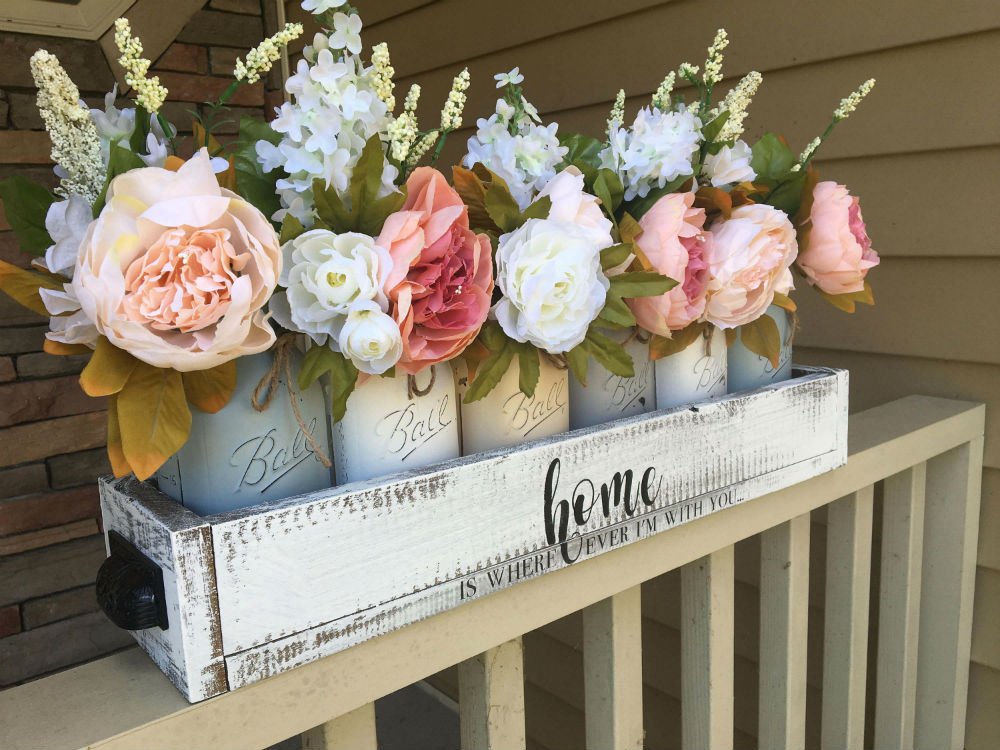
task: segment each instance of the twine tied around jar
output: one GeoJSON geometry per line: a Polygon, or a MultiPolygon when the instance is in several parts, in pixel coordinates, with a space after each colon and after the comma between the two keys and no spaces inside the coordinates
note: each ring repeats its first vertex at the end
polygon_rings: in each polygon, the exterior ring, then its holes
{"type": "Polygon", "coordinates": [[[706,325],[702,333],[704,339],[705,355],[707,357],[712,357],[712,341],[714,329],[711,325],[706,325]]]}
{"type": "Polygon", "coordinates": [[[540,350],[541,353],[548,362],[558,370],[568,370],[568,363],[564,354],[555,355],[545,350],[540,350]]]}
{"type": "Polygon", "coordinates": [[[428,395],[434,387],[436,380],[436,367],[432,365],[430,369],[431,377],[426,387],[422,389],[418,386],[415,374],[407,374],[407,389],[408,397],[411,401],[416,397],[422,397],[428,395]]]}
{"type": "Polygon", "coordinates": [[[298,405],[297,394],[293,385],[291,369],[291,351],[295,344],[296,334],[286,333],[279,337],[273,349],[273,359],[271,367],[264,375],[252,393],[251,404],[256,411],[261,413],[267,410],[274,398],[283,375],[294,417],[300,430],[315,454],[325,468],[329,469],[333,464],[305,422],[298,405]]]}

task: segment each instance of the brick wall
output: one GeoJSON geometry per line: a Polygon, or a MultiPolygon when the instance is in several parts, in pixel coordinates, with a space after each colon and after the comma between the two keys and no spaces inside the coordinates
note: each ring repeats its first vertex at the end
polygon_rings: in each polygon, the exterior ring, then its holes
{"type": "MultiPolygon", "coordinates": [[[[0,294],[0,687],[12,685],[129,646],[132,638],[109,623],[95,604],[94,579],[104,555],[95,478],[109,470],[104,450],[106,422],[105,403],[83,395],[76,378],[87,359],[56,357],[41,352],[47,322],[0,294]]],[[[18,173],[54,185],[49,153],[50,145],[37,111],[28,58],[40,46],[57,55],[90,104],[97,106],[114,83],[114,75],[97,42],[0,32],[0,178],[18,173]]],[[[153,70],[171,92],[163,113],[184,133],[190,133],[190,109],[217,96],[229,83],[234,60],[277,26],[271,0],[209,0],[178,35],[176,40],[154,63],[153,70]]],[[[267,82],[244,88],[234,100],[233,120],[244,114],[258,115],[281,100],[277,72],[267,82]]],[[[21,253],[0,210],[0,259],[27,267],[31,258],[21,253]]],[[[235,123],[221,127],[219,132],[235,132],[235,123]]]]}

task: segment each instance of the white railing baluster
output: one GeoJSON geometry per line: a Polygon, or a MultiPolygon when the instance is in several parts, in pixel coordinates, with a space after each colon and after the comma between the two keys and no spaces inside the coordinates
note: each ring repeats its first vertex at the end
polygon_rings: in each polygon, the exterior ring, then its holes
{"type": "Polygon", "coordinates": [[[804,514],[761,534],[760,651],[759,697],[759,746],[771,750],[804,750],[805,741],[809,574],[810,515],[804,514]]]}
{"type": "Polygon", "coordinates": [[[728,546],[682,567],[682,744],[684,750],[732,750],[734,741],[733,705],[734,699],[734,548],[728,546]]]}
{"type": "Polygon", "coordinates": [[[921,463],[884,481],[882,528],[875,722],[875,749],[880,750],[910,750],[914,743],[914,718],[916,694],[917,656],[923,547],[926,463],[921,463]]]}
{"type": "Polygon", "coordinates": [[[644,737],[642,703],[641,589],[638,585],[583,610],[583,632],[585,692],[586,750],[642,750],[644,737]]]}
{"type": "Polygon", "coordinates": [[[524,693],[523,648],[521,637],[500,645],[459,664],[459,702],[461,750],[524,750],[526,744],[524,693]]]}
{"type": "Polygon", "coordinates": [[[869,616],[873,498],[873,485],[868,486],[828,505],[823,687],[821,738],[823,750],[863,750],[869,616]]]}
{"type": "Polygon", "coordinates": [[[353,711],[306,732],[301,735],[301,750],[377,750],[377,742],[374,703],[369,703],[353,711]]]}
{"type": "Polygon", "coordinates": [[[973,604],[982,473],[983,438],[979,437],[928,461],[926,475],[925,528],[919,634],[916,712],[914,743],[916,750],[960,750],[964,745],[973,604]]]}

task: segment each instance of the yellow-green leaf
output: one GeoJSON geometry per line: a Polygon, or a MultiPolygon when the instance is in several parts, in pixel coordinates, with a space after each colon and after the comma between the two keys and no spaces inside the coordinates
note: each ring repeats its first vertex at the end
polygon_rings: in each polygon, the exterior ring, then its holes
{"type": "Polygon", "coordinates": [[[47,317],[50,316],[39,294],[39,289],[62,290],[63,286],[53,276],[37,272],[25,270],[4,261],[0,261],[0,290],[23,306],[36,313],[47,317]]]}
{"type": "Polygon", "coordinates": [[[185,393],[188,401],[204,412],[211,413],[217,413],[229,402],[236,387],[237,381],[237,371],[236,360],[232,360],[214,368],[206,370],[187,372],[182,374],[185,393]]]}
{"type": "Polygon", "coordinates": [[[122,441],[117,408],[117,395],[113,395],[108,398],[107,452],[112,470],[116,478],[120,478],[132,473],[132,469],[125,457],[122,447],[122,441]]]}
{"type": "Polygon", "coordinates": [[[797,306],[791,298],[783,294],[775,293],[774,295],[773,304],[789,312],[794,312],[797,310],[797,306]]]}
{"type": "Polygon", "coordinates": [[[519,366],[519,388],[523,394],[529,397],[533,397],[540,377],[540,363],[538,350],[529,343],[522,343],[517,346],[517,351],[519,366]]]}
{"type": "Polygon", "coordinates": [[[600,257],[602,269],[606,271],[617,267],[628,261],[629,257],[634,255],[634,246],[630,243],[623,242],[623,243],[610,246],[601,251],[600,257]]]}
{"type": "Polygon", "coordinates": [[[100,337],[89,362],[80,375],[80,384],[86,394],[93,397],[107,396],[121,392],[139,364],[139,360],[126,351],[114,346],[106,337],[100,337]]]}
{"type": "Polygon", "coordinates": [[[117,395],[117,408],[123,455],[138,479],[144,480],[153,475],[160,466],[183,446],[189,436],[192,418],[185,393],[181,374],[175,370],[157,368],[139,361],[125,386],[117,395]]]}
{"type": "Polygon", "coordinates": [[[874,300],[873,291],[871,285],[866,280],[863,290],[858,292],[836,295],[829,294],[817,288],[820,295],[835,307],[845,312],[853,314],[856,310],[856,303],[860,303],[870,305],[874,305],[874,300]]]}
{"type": "Polygon", "coordinates": [[[780,354],[781,342],[780,332],[776,323],[770,316],[765,314],[756,320],[740,328],[740,338],[745,347],[752,352],[769,360],[772,366],[777,368],[780,354]]]}
{"type": "Polygon", "coordinates": [[[700,321],[689,325],[683,329],[673,332],[670,339],[653,334],[650,343],[650,358],[656,360],[685,350],[702,336],[708,324],[700,321]]]}
{"type": "Polygon", "coordinates": [[[487,211],[485,202],[486,190],[482,180],[472,171],[455,165],[452,169],[454,186],[467,207],[471,227],[478,230],[500,230],[487,211]]]}
{"type": "Polygon", "coordinates": [[[626,212],[619,222],[619,227],[622,243],[633,243],[643,233],[643,229],[635,218],[626,212]]]}
{"type": "Polygon", "coordinates": [[[591,327],[587,332],[586,341],[588,350],[595,360],[611,373],[627,378],[632,378],[635,374],[633,361],[622,345],[591,327]]]}
{"type": "Polygon", "coordinates": [[[492,351],[479,368],[475,378],[470,384],[464,399],[464,403],[472,403],[485,397],[497,386],[511,365],[515,351],[509,340],[504,346],[492,351]]]}
{"type": "Polygon", "coordinates": [[[49,354],[60,356],[67,356],[90,355],[93,350],[86,346],[81,344],[67,344],[47,339],[43,342],[43,351],[49,354]]]}
{"type": "Polygon", "coordinates": [[[584,342],[571,350],[565,354],[569,369],[581,384],[586,386],[589,360],[589,353],[587,343],[585,340],[584,342]]]}
{"type": "Polygon", "coordinates": [[[657,296],[665,293],[678,285],[677,281],[658,273],[645,271],[637,271],[623,273],[610,279],[611,284],[609,293],[627,299],[651,296],[657,296]]]}

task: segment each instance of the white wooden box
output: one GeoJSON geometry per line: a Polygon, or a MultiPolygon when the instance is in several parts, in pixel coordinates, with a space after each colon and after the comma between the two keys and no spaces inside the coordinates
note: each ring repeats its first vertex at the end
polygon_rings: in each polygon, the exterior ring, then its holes
{"type": "Polygon", "coordinates": [[[136,639],[188,699],[195,702],[293,668],[503,588],[799,482],[844,464],[847,454],[848,375],[845,371],[796,367],[795,379],[754,391],[644,415],[385,478],[347,485],[210,517],[197,516],[152,488],[133,479],[100,481],[105,531],[118,533],[160,567],[168,627],[133,631],[136,639]]]}

